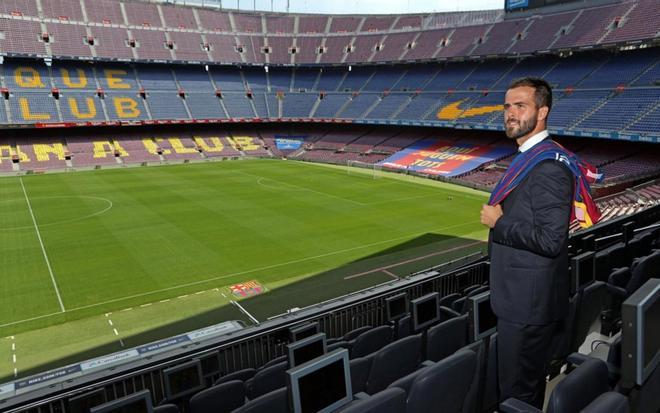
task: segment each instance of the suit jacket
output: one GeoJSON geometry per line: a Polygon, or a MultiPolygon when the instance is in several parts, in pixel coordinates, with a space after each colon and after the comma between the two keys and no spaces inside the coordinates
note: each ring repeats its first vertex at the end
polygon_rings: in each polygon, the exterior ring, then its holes
{"type": "Polygon", "coordinates": [[[503,214],[489,234],[491,305],[494,312],[500,319],[521,324],[542,325],[561,319],[567,315],[569,298],[568,247],[568,231],[573,199],[574,176],[568,168],[559,161],[547,160],[539,163],[515,189],[502,202],[503,214]]]}

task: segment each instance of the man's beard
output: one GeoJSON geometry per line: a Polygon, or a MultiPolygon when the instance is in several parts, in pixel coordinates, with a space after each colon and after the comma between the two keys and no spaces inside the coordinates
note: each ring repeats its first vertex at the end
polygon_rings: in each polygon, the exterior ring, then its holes
{"type": "Polygon", "coordinates": [[[519,121],[519,128],[516,128],[516,124],[510,126],[505,124],[505,132],[507,137],[511,139],[517,139],[522,137],[533,131],[537,125],[537,121],[535,116],[527,120],[519,121]]]}

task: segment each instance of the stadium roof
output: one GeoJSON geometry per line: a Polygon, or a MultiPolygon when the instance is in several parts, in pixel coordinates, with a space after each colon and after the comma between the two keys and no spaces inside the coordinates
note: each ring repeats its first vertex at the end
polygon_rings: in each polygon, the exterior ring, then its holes
{"type": "Polygon", "coordinates": [[[165,3],[200,6],[235,10],[304,13],[342,14],[391,14],[414,13],[451,12],[461,11],[503,9],[504,0],[409,0],[405,1],[397,0],[336,0],[325,2],[310,0],[154,0],[165,3]]]}

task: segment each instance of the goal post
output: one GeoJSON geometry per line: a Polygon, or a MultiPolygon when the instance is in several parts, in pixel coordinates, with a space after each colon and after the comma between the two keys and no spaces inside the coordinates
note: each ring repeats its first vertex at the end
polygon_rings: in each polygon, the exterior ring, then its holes
{"type": "Polygon", "coordinates": [[[368,172],[372,177],[373,179],[377,179],[381,177],[382,166],[374,163],[369,163],[353,160],[347,160],[347,175],[356,174],[360,174],[364,175],[365,171],[370,171],[368,172]],[[354,168],[359,168],[365,170],[359,172],[354,168]]]}

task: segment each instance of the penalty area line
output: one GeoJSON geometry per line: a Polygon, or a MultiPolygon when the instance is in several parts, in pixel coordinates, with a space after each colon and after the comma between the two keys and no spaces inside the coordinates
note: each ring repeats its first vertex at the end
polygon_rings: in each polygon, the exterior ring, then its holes
{"type": "Polygon", "coordinates": [[[348,280],[370,274],[378,272],[383,272],[393,277],[400,278],[387,270],[389,269],[428,258],[439,255],[444,255],[444,254],[463,249],[479,244],[483,243],[483,241],[476,241],[471,243],[451,248],[447,250],[440,251],[428,254],[423,256],[417,257],[374,269],[344,277],[344,280],[348,280]]]}
{"type": "Polygon", "coordinates": [[[46,265],[58,300],[61,312],[65,312],[66,311],[62,300],[58,286],[46,251],[35,216],[33,212],[29,198],[21,176],[19,180],[28,208],[36,233],[46,265]]]}

